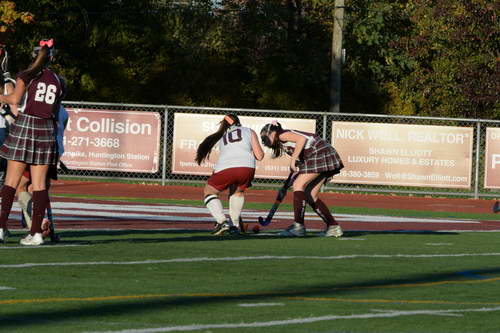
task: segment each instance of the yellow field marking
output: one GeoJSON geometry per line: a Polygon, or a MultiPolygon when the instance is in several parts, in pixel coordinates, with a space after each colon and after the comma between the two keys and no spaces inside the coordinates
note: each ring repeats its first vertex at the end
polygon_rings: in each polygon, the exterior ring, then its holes
{"type": "MultiPolygon", "coordinates": [[[[134,295],[113,296],[93,297],[76,297],[58,298],[6,300],[0,300],[0,305],[11,304],[34,303],[65,302],[84,302],[105,301],[122,300],[155,298],[178,297],[228,297],[251,296],[258,296],[263,295],[282,297],[283,292],[249,292],[247,293],[228,294],[220,293],[204,293],[182,294],[156,294],[134,295]]],[[[499,281],[500,277],[478,280],[452,280],[432,282],[421,283],[390,285],[357,286],[353,287],[343,287],[327,289],[309,290],[309,292],[314,291],[320,292],[325,291],[345,290],[368,289],[402,288],[413,287],[422,287],[449,284],[475,284],[499,281]]],[[[283,296],[285,299],[308,300],[324,300],[350,302],[409,303],[415,302],[421,304],[465,304],[498,305],[500,302],[489,302],[485,303],[463,302],[433,301],[419,301],[391,300],[364,300],[321,297],[287,297],[283,296]]],[[[306,291],[295,291],[295,293],[301,293],[306,291]]]]}
{"type": "Polygon", "coordinates": [[[211,294],[207,293],[193,294],[155,294],[135,295],[113,296],[91,297],[82,297],[50,298],[38,299],[0,300],[0,305],[5,304],[37,303],[62,302],[82,302],[105,301],[119,300],[138,299],[156,298],[179,297],[230,297],[258,295],[263,295],[266,293],[259,293],[254,293],[226,294],[211,294]]]}

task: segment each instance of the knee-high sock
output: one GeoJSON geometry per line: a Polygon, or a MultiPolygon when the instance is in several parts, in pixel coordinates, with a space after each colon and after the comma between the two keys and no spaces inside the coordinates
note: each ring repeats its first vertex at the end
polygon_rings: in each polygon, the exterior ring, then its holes
{"type": "Polygon", "coordinates": [[[304,191],[294,191],[293,194],[294,217],[295,222],[300,224],[304,224],[304,219],[306,204],[306,199],[304,191]]]}
{"type": "Polygon", "coordinates": [[[42,190],[40,191],[33,191],[33,204],[32,221],[31,234],[39,233],[43,232],[41,227],[43,218],[44,218],[46,209],[48,205],[49,201],[48,190],[42,190]]]}
{"type": "Polygon", "coordinates": [[[209,210],[211,214],[217,222],[218,224],[223,223],[226,221],[226,217],[223,211],[223,207],[221,202],[217,195],[212,194],[208,195],[204,198],[204,203],[209,210]]]}
{"type": "Polygon", "coordinates": [[[327,226],[332,225],[338,225],[338,224],[331,213],[328,208],[325,204],[321,199],[317,199],[313,207],[313,204],[312,206],[313,210],[317,213],[320,218],[325,222],[327,226]]]}
{"type": "Polygon", "coordinates": [[[5,185],[2,187],[1,194],[2,200],[1,204],[0,223],[0,228],[6,229],[7,227],[7,222],[13,203],[15,195],[16,189],[12,187],[5,185]]]}
{"type": "Polygon", "coordinates": [[[238,196],[233,194],[230,198],[229,201],[229,213],[234,226],[238,226],[239,222],[240,215],[244,205],[245,199],[246,198],[242,195],[238,195],[238,196]]]}

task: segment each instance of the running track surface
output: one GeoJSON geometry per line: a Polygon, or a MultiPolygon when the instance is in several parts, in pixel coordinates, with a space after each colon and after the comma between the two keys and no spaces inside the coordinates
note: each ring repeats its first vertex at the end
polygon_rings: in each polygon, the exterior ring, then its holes
{"type": "MultiPolygon", "coordinates": [[[[200,200],[200,205],[203,195],[202,187],[149,185],[74,181],[61,180],[52,184],[51,194],[73,194],[102,196],[102,200],[92,200],[52,196],[53,207],[58,229],[189,229],[210,230],[213,226],[213,220],[206,209],[201,207],[178,206],[163,204],[148,204],[106,199],[110,197],[135,198],[154,198],[200,200]]],[[[453,220],[439,219],[417,219],[335,214],[335,206],[422,210],[440,212],[490,213],[494,200],[428,198],[380,195],[343,194],[322,193],[321,198],[331,209],[337,220],[346,231],[418,231],[481,230],[500,231],[500,221],[453,220]]],[[[246,201],[273,203],[277,191],[250,189],[246,195],[246,201]]],[[[293,213],[278,213],[268,229],[278,229],[288,226],[293,220],[293,213]]],[[[309,229],[323,229],[323,223],[314,215],[307,214],[305,226],[309,229]]],[[[243,216],[245,222],[256,222],[258,217],[268,212],[245,210],[243,216]]],[[[19,209],[15,206],[9,224],[9,228],[18,229],[19,209]]],[[[284,202],[291,203],[292,195],[289,194],[284,202]]]]}

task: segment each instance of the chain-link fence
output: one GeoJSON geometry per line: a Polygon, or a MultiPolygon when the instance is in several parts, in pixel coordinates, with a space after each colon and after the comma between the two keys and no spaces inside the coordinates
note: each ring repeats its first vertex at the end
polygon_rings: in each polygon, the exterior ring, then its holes
{"type": "MultiPolygon", "coordinates": [[[[70,111],[70,119],[83,114],[78,120],[87,131],[95,135],[89,139],[75,136],[75,120],[67,133],[74,133],[65,142],[67,154],[62,160],[68,160],[69,171],[61,177],[123,179],[133,181],[149,181],[170,184],[204,183],[208,177],[210,165],[198,166],[193,163],[196,147],[202,139],[216,130],[216,126],[225,114],[234,113],[240,117],[244,126],[249,126],[258,133],[262,125],[276,118],[287,127],[316,133],[335,146],[341,152],[343,132],[355,141],[355,145],[341,154],[347,169],[356,164],[351,161],[350,151],[358,149],[362,146],[379,144],[382,148],[369,148],[384,155],[388,152],[396,152],[390,161],[404,161],[409,165],[385,165],[389,170],[405,168],[405,172],[391,173],[401,178],[413,174],[406,172],[417,167],[409,163],[434,163],[448,164],[441,171],[443,179],[464,180],[463,184],[446,184],[439,186],[439,180],[433,184],[395,181],[378,181],[372,178],[387,171],[358,171],[352,182],[347,180],[331,182],[324,186],[323,191],[364,192],[458,196],[479,198],[500,196],[500,191],[494,186],[485,184],[487,128],[500,128],[500,121],[379,115],[277,110],[219,108],[74,102],[64,102],[65,107],[70,111]],[[110,161],[100,162],[95,168],[88,164],[94,156],[111,159],[125,156],[113,152],[119,147],[122,151],[125,145],[137,150],[129,155],[146,161],[146,166],[138,166],[133,162],[127,163],[110,161]],[[430,158],[431,150],[441,145],[444,150],[449,146],[460,146],[456,161],[430,158]],[[154,140],[142,141],[146,136],[134,131],[134,127],[150,121],[154,140]],[[407,139],[386,135],[410,128],[413,141],[407,139]],[[443,132],[451,128],[458,133],[419,135],[425,127],[443,132]],[[87,149],[80,164],[70,165],[77,149],[87,149]],[[137,113],[152,116],[150,120],[128,121],[137,113]],[[102,120],[108,116],[107,111],[112,115],[121,114],[121,120],[102,120]],[[390,146],[406,145],[398,150],[383,148],[386,143],[390,146]],[[417,159],[399,156],[405,154],[409,156],[410,152],[421,157],[417,159]],[[376,139],[368,136],[362,138],[359,133],[376,134],[376,139]],[[151,158],[139,152],[154,150],[151,158]],[[461,138],[460,145],[454,145],[456,138],[461,138]],[[114,139],[106,138],[109,134],[118,136],[114,139]],[[132,139],[124,134],[138,134],[132,139]],[[93,111],[101,111],[95,119],[93,111]],[[427,148],[415,149],[424,143],[427,148]],[[97,154],[92,149],[101,149],[101,153],[97,154]],[[447,176],[447,172],[461,176],[447,176]],[[104,148],[102,142],[109,142],[104,148]],[[358,132],[358,138],[352,137],[358,132]]],[[[275,161],[265,160],[253,184],[259,186],[279,186],[287,173],[286,166],[274,165],[275,161]]],[[[361,157],[357,156],[351,157],[374,165],[387,157],[370,152],[361,157]]]]}

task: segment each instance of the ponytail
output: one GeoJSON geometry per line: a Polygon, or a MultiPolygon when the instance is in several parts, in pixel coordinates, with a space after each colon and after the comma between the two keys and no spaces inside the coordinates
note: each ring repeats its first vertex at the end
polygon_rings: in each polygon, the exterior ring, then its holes
{"type": "Polygon", "coordinates": [[[236,115],[232,114],[227,114],[224,118],[220,123],[218,131],[210,135],[203,140],[199,146],[197,150],[195,161],[199,165],[209,158],[211,151],[214,146],[222,137],[230,127],[234,125],[241,126],[240,120],[236,115]]]}
{"type": "Polygon", "coordinates": [[[21,72],[18,76],[24,75],[26,85],[37,76],[38,76],[43,69],[50,63],[50,51],[49,46],[45,45],[41,46],[35,59],[27,69],[21,72]]]}

